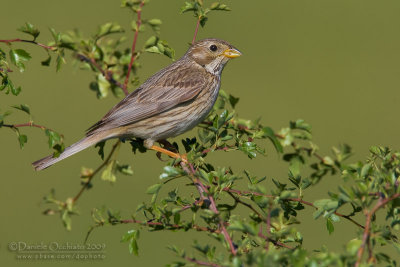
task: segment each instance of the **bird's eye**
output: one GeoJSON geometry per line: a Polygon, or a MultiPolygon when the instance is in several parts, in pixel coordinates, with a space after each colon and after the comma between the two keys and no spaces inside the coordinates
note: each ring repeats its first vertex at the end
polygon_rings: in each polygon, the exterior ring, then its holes
{"type": "Polygon", "coordinates": [[[211,45],[209,49],[212,51],[214,51],[214,52],[218,50],[216,49],[218,49],[216,45],[211,45]]]}

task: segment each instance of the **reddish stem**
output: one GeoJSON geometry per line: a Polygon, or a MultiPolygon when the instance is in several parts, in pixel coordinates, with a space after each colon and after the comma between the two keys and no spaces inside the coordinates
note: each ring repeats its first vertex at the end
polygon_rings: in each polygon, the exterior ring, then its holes
{"type": "Polygon", "coordinates": [[[196,258],[185,257],[185,259],[189,261],[198,265],[207,266],[217,267],[221,267],[222,266],[215,263],[206,262],[198,260],[194,259],[196,258]]]}
{"type": "Polygon", "coordinates": [[[209,199],[211,203],[210,208],[219,218],[219,223],[221,230],[222,234],[223,234],[225,239],[228,243],[232,254],[235,256],[237,253],[236,249],[230,236],[226,228],[222,219],[223,218],[220,218],[218,209],[217,208],[214,199],[211,195],[209,195],[209,199]]]}
{"type": "Polygon", "coordinates": [[[41,125],[35,124],[32,122],[27,122],[29,123],[17,124],[12,125],[8,124],[4,124],[1,126],[11,128],[29,127],[34,127],[39,128],[43,130],[47,130],[45,129],[52,131],[51,129],[41,125]]]}
{"type": "Polygon", "coordinates": [[[360,266],[365,247],[367,242],[369,242],[370,232],[370,227],[372,220],[373,216],[379,209],[383,207],[389,202],[395,199],[400,197],[400,193],[397,193],[386,199],[381,198],[378,202],[372,209],[371,211],[367,213],[366,222],[363,235],[362,243],[360,247],[357,252],[357,263],[356,261],[355,267],[359,267],[360,266]]]}
{"type": "Polygon", "coordinates": [[[197,36],[200,23],[200,16],[197,21],[197,22],[194,35],[193,37],[192,44],[194,44],[197,36]]]}
{"type": "Polygon", "coordinates": [[[37,41],[30,40],[26,40],[18,38],[14,39],[6,40],[0,40],[0,42],[2,42],[8,44],[14,42],[20,42],[31,43],[37,45],[46,49],[53,50],[57,49],[56,48],[55,46],[48,46],[41,43],[35,42],[37,41]]]}
{"type": "Polygon", "coordinates": [[[139,31],[140,26],[142,22],[141,20],[141,16],[142,8],[144,4],[144,0],[143,2],[142,0],[137,11],[136,31],[135,32],[134,39],[132,44],[131,53],[131,57],[130,62],[128,66],[128,69],[124,84],[122,88],[126,96],[127,95],[129,94],[127,88],[132,67],[132,66],[136,57],[135,53],[135,49],[139,31]]]}

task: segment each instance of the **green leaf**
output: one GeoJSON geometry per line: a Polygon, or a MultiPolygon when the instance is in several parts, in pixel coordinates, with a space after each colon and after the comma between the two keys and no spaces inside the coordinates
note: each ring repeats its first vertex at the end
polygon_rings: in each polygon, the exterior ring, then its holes
{"type": "Polygon", "coordinates": [[[349,241],[346,246],[346,249],[350,254],[355,255],[360,247],[362,243],[362,241],[358,239],[353,239],[349,241]]]}
{"type": "Polygon", "coordinates": [[[115,160],[113,160],[109,162],[105,169],[102,173],[101,178],[102,180],[112,182],[112,183],[116,181],[115,170],[115,160]]]}
{"type": "Polygon", "coordinates": [[[174,222],[175,224],[179,224],[180,222],[180,216],[181,218],[180,213],[175,213],[174,216],[174,222]]]}
{"type": "Polygon", "coordinates": [[[72,227],[72,221],[70,212],[67,210],[63,210],[62,213],[61,218],[65,228],[69,231],[71,231],[72,227]]]}
{"type": "Polygon", "coordinates": [[[369,150],[372,154],[379,156],[381,155],[382,149],[381,147],[373,146],[371,146],[369,150]]]}
{"type": "Polygon", "coordinates": [[[169,46],[169,44],[164,40],[159,40],[157,44],[158,46],[158,48],[160,48],[159,45],[162,45],[163,48],[162,53],[166,56],[172,59],[174,58],[175,54],[175,50],[169,46]]]}
{"type": "Polygon", "coordinates": [[[319,199],[321,200],[317,200],[312,204],[317,207],[317,211],[314,212],[314,219],[316,219],[320,217],[321,215],[325,214],[324,216],[328,215],[329,213],[333,213],[338,207],[339,203],[337,200],[327,199],[319,199]]]}
{"type": "Polygon", "coordinates": [[[24,104],[19,104],[21,105],[13,105],[12,107],[16,109],[20,110],[30,115],[30,111],[29,106],[24,104]]]}
{"type": "Polygon", "coordinates": [[[181,7],[181,13],[184,13],[190,11],[194,11],[198,9],[198,5],[195,3],[185,2],[183,7],[181,7]]]}
{"type": "Polygon", "coordinates": [[[144,153],[148,150],[144,147],[143,142],[143,140],[141,139],[133,139],[130,143],[132,147],[132,153],[133,151],[135,155],[137,150],[138,151],[141,153],[144,153]]]}
{"type": "Polygon", "coordinates": [[[204,16],[203,15],[200,19],[200,24],[203,28],[208,20],[208,17],[204,16]]]}
{"type": "Polygon", "coordinates": [[[162,179],[167,179],[177,177],[182,175],[183,173],[181,169],[176,168],[172,166],[165,166],[162,173],[159,178],[162,179]]]}
{"type": "Polygon", "coordinates": [[[11,91],[13,95],[18,96],[21,91],[21,87],[13,87],[15,86],[11,83],[10,82],[11,90],[11,91]]]}
{"type": "Polygon", "coordinates": [[[133,171],[130,165],[128,164],[124,164],[122,165],[120,164],[118,162],[116,167],[119,172],[125,175],[133,175],[133,171]]]}
{"type": "Polygon", "coordinates": [[[228,115],[228,111],[226,110],[224,110],[219,116],[217,122],[216,128],[219,129],[226,123],[228,115]]]}
{"type": "Polygon", "coordinates": [[[148,188],[146,191],[147,194],[158,194],[158,193],[162,186],[162,184],[155,184],[149,187],[148,188]]]}
{"type": "Polygon", "coordinates": [[[289,170],[292,174],[295,177],[300,175],[300,170],[301,166],[305,164],[304,158],[300,155],[296,153],[287,153],[289,154],[285,154],[283,157],[284,160],[289,162],[289,170]]]}
{"type": "Polygon", "coordinates": [[[56,72],[60,71],[61,68],[63,64],[66,64],[66,61],[64,57],[64,50],[62,49],[61,48],[58,52],[58,54],[56,60],[56,72]]]}
{"type": "Polygon", "coordinates": [[[97,76],[97,80],[98,90],[97,95],[98,99],[102,99],[106,97],[108,94],[109,90],[111,86],[110,84],[104,76],[100,73],[97,76]]]}
{"type": "Polygon", "coordinates": [[[237,98],[230,94],[229,97],[229,102],[233,109],[234,107],[235,109],[236,104],[239,102],[239,98],[237,98]]]}
{"type": "Polygon", "coordinates": [[[42,61],[41,60],[41,65],[44,66],[50,66],[51,60],[51,56],[52,55],[48,54],[48,58],[42,61]]]}
{"type": "Polygon", "coordinates": [[[367,163],[369,164],[365,164],[362,168],[360,173],[360,177],[363,178],[367,178],[367,176],[369,173],[372,167],[372,163],[367,163]]]}
{"type": "Polygon", "coordinates": [[[103,37],[107,35],[115,33],[120,33],[125,31],[123,29],[118,23],[114,22],[109,22],[100,26],[96,35],[96,39],[103,37]]]}
{"type": "MultiPolygon", "coordinates": [[[[4,90],[6,88],[8,89],[4,92],[7,94],[11,91],[12,94],[16,96],[20,93],[21,89],[21,87],[15,87],[13,83],[8,77],[9,76],[4,76],[2,80],[2,83],[0,87],[0,91],[4,90]]],[[[0,73],[1,75],[1,71],[0,73]]]]}
{"type": "Polygon", "coordinates": [[[334,161],[331,157],[327,156],[325,156],[322,161],[323,163],[324,164],[330,166],[334,166],[334,161]]]}
{"type": "Polygon", "coordinates": [[[251,142],[244,142],[240,147],[239,145],[239,150],[243,151],[244,152],[248,155],[249,158],[255,158],[257,156],[256,151],[257,151],[257,147],[255,143],[251,142]]]}
{"type": "Polygon", "coordinates": [[[122,242],[129,242],[129,253],[138,256],[138,252],[139,248],[138,247],[137,240],[138,240],[140,235],[140,231],[138,230],[131,230],[126,233],[126,234],[122,236],[121,241],[122,242]]]}
{"type": "Polygon", "coordinates": [[[229,230],[241,231],[242,232],[248,233],[252,235],[256,235],[257,233],[257,231],[254,226],[251,225],[247,223],[244,223],[240,221],[234,220],[228,227],[229,230]]]}
{"type": "Polygon", "coordinates": [[[263,127],[262,130],[264,134],[264,136],[270,139],[270,140],[273,144],[277,152],[282,153],[283,153],[283,148],[280,142],[277,138],[272,128],[268,127],[263,127]]]}
{"type": "Polygon", "coordinates": [[[151,36],[145,43],[145,47],[148,48],[156,45],[158,41],[158,38],[155,36],[151,36]]]}
{"type": "Polygon", "coordinates": [[[27,137],[27,136],[22,134],[18,134],[18,139],[20,146],[21,150],[22,149],[24,148],[24,144],[27,143],[28,138],[27,137]]]}
{"type": "Polygon", "coordinates": [[[11,49],[9,53],[10,59],[13,64],[19,68],[20,72],[24,72],[25,70],[25,66],[23,62],[23,61],[27,61],[31,59],[31,57],[29,53],[22,49],[14,49],[16,50],[11,49]]]}
{"type": "Polygon", "coordinates": [[[96,147],[94,148],[99,147],[98,155],[100,155],[101,159],[104,160],[104,151],[105,141],[103,141],[98,143],[94,146],[96,147]]]}
{"type": "Polygon", "coordinates": [[[53,153],[53,157],[59,157],[61,153],[65,150],[65,146],[64,143],[60,143],[62,144],[57,144],[53,146],[54,151],[53,153]]]}
{"type": "Polygon", "coordinates": [[[334,231],[334,227],[331,219],[329,218],[327,218],[326,222],[326,226],[329,233],[330,234],[332,234],[334,231]]]}
{"type": "Polygon", "coordinates": [[[24,26],[21,27],[17,30],[26,33],[34,37],[33,41],[34,40],[39,36],[40,32],[35,26],[28,22],[26,22],[24,26]]]}
{"type": "Polygon", "coordinates": [[[212,4],[210,8],[210,10],[214,10],[227,11],[231,11],[231,10],[226,4],[222,4],[218,2],[216,2],[212,4]]]}
{"type": "Polygon", "coordinates": [[[3,126],[5,117],[9,115],[11,113],[9,112],[5,112],[4,114],[0,114],[0,128],[3,126]]]}
{"type": "Polygon", "coordinates": [[[321,199],[319,200],[315,200],[313,204],[318,208],[322,208],[326,210],[330,210],[335,209],[338,207],[338,201],[330,199],[321,199]]]}
{"type": "Polygon", "coordinates": [[[305,131],[309,133],[311,133],[311,125],[307,124],[304,120],[300,119],[298,119],[298,120],[294,122],[290,122],[290,128],[293,129],[300,129],[305,131]]]}
{"type": "Polygon", "coordinates": [[[160,42],[156,44],[158,45],[157,46],[159,50],[162,54],[165,52],[165,48],[163,44],[160,42]]]}
{"type": "Polygon", "coordinates": [[[158,19],[154,18],[156,19],[151,19],[146,22],[152,26],[157,26],[162,24],[162,21],[159,19],[158,19]]]}
{"type": "Polygon", "coordinates": [[[157,46],[153,46],[146,48],[145,51],[151,53],[153,53],[162,54],[162,53],[157,46]]]}
{"type": "Polygon", "coordinates": [[[45,133],[48,137],[48,140],[49,148],[51,148],[57,143],[61,141],[61,136],[57,133],[51,130],[47,129],[46,128],[45,133]]]}
{"type": "Polygon", "coordinates": [[[60,45],[59,44],[61,40],[61,34],[56,32],[55,29],[51,28],[49,28],[50,31],[54,40],[56,45],[60,45]]]}

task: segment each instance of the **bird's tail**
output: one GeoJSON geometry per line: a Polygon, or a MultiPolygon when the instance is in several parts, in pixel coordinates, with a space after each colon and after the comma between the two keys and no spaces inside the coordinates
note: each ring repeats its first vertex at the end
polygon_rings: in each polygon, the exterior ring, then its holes
{"type": "Polygon", "coordinates": [[[32,164],[36,171],[38,171],[47,168],[56,163],[62,160],[83,150],[105,139],[106,138],[102,138],[97,135],[92,135],[86,137],[70,146],[65,149],[59,156],[60,157],[53,157],[53,155],[48,156],[44,158],[34,162],[32,164]]]}

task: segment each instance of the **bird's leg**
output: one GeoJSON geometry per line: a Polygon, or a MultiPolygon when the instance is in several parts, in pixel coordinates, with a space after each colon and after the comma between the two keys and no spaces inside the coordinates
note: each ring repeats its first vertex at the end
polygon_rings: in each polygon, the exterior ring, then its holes
{"type": "Polygon", "coordinates": [[[150,149],[154,150],[158,152],[162,153],[174,158],[180,158],[183,162],[187,163],[188,161],[186,155],[180,155],[182,154],[172,152],[166,149],[162,148],[158,146],[153,145],[150,149]]]}

